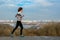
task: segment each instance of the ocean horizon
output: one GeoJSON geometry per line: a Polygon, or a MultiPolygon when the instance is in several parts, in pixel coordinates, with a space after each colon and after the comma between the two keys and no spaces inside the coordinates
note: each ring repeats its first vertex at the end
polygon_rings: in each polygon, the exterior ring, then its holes
{"type": "MultiPolygon", "coordinates": [[[[22,20],[23,26],[26,30],[26,28],[31,28],[31,27],[40,23],[44,23],[42,24],[49,22],[60,22],[60,20],[32,20],[34,21],[30,20],[22,20]],[[31,24],[33,25],[28,25],[31,24]]],[[[17,26],[16,25],[16,20],[0,20],[0,24],[8,24],[12,26],[13,27],[17,26]]],[[[19,28],[20,28],[20,27],[19,26],[19,28]]]]}

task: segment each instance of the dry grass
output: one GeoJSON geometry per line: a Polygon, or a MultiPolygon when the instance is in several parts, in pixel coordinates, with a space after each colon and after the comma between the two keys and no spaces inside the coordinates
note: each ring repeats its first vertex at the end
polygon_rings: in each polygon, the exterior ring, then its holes
{"type": "MultiPolygon", "coordinates": [[[[37,29],[24,29],[23,32],[25,36],[60,36],[60,23],[58,22],[59,23],[52,22],[50,23],[46,23],[48,24],[43,25],[43,28],[37,29]]],[[[9,26],[11,25],[5,24],[0,24],[0,36],[9,36],[13,28],[14,27],[9,26]]],[[[17,29],[14,34],[16,36],[17,36],[21,33],[19,33],[20,31],[21,30],[17,29]]]]}

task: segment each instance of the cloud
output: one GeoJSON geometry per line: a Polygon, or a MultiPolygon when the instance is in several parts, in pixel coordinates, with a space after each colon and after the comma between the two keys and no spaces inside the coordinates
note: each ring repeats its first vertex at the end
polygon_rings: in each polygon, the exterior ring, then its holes
{"type": "Polygon", "coordinates": [[[35,3],[42,4],[40,5],[47,6],[51,6],[53,4],[46,0],[35,0],[35,3]]]}
{"type": "Polygon", "coordinates": [[[15,6],[13,5],[18,6],[29,6],[27,7],[32,6],[39,6],[37,5],[44,6],[50,6],[54,4],[49,2],[50,1],[44,0],[1,0],[3,1],[0,0],[0,4],[5,5],[3,4],[7,5],[8,3],[8,7],[10,5],[11,6],[15,6]]]}

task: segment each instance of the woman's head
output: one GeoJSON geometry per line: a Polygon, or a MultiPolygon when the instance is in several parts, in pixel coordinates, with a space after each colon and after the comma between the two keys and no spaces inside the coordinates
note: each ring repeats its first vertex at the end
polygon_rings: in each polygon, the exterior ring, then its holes
{"type": "Polygon", "coordinates": [[[21,7],[19,7],[18,10],[18,12],[22,12],[23,8],[21,7]]]}

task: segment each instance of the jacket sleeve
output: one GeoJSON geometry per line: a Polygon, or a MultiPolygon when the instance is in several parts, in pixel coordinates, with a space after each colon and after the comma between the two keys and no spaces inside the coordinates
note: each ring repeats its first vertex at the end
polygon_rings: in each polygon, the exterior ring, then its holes
{"type": "Polygon", "coordinates": [[[17,14],[14,16],[17,17],[17,14]]]}

